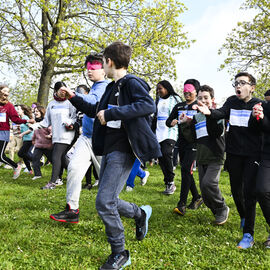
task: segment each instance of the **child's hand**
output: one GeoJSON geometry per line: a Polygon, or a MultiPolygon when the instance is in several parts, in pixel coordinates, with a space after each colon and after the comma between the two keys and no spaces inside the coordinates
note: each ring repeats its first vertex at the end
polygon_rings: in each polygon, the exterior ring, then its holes
{"type": "Polygon", "coordinates": [[[257,103],[259,104],[254,105],[252,112],[252,115],[258,119],[256,120],[262,119],[264,118],[263,107],[262,108],[261,103],[257,103]]]}
{"type": "Polygon", "coordinates": [[[206,115],[210,115],[211,113],[211,112],[207,106],[200,101],[197,101],[198,104],[193,105],[192,108],[193,110],[197,110],[201,112],[202,114],[206,115]]]}
{"type": "Polygon", "coordinates": [[[188,117],[185,113],[182,113],[179,118],[179,122],[182,123],[187,123],[191,122],[192,118],[188,117]]]}
{"type": "Polygon", "coordinates": [[[102,110],[98,112],[97,116],[101,124],[102,125],[106,125],[105,117],[104,112],[106,111],[102,110]]]}
{"type": "Polygon", "coordinates": [[[66,98],[68,99],[74,96],[75,94],[75,92],[70,89],[66,87],[62,86],[60,89],[62,93],[63,92],[64,93],[66,98]]]}
{"type": "Polygon", "coordinates": [[[172,128],[173,127],[177,124],[178,124],[178,120],[177,119],[173,119],[171,123],[172,128]]]}

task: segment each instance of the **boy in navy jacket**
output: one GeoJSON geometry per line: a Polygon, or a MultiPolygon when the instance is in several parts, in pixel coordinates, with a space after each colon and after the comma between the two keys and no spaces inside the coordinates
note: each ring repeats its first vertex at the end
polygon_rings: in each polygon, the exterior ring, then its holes
{"type": "Polygon", "coordinates": [[[77,96],[73,96],[69,89],[63,88],[73,105],[92,118],[96,115],[94,123],[92,140],[93,150],[96,155],[103,155],[101,164],[99,188],[96,200],[96,208],[105,226],[107,238],[111,246],[111,254],[100,269],[121,269],[130,264],[130,258],[129,251],[125,249],[125,244],[124,229],[120,217],[123,216],[135,219],[136,225],[136,236],[137,240],[143,240],[147,233],[148,229],[148,221],[152,213],[152,209],[149,205],[138,207],[136,204],[127,202],[119,199],[119,195],[124,186],[129,175],[136,157],[142,162],[155,158],[161,155],[159,145],[155,136],[150,127],[150,115],[155,112],[155,103],[148,93],[150,88],[145,81],[132,75],[127,75],[127,70],[131,55],[131,48],[120,42],[114,42],[104,50],[103,59],[104,70],[107,76],[114,79],[107,87],[103,96],[98,104],[94,105],[89,104],[81,98],[77,96]]]}

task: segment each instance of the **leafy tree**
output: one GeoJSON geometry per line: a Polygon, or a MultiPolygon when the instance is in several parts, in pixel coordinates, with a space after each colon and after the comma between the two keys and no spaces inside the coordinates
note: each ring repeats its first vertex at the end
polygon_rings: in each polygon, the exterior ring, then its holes
{"type": "Polygon", "coordinates": [[[270,4],[269,0],[247,0],[242,8],[249,9],[254,9],[258,11],[251,22],[239,22],[237,26],[228,36],[219,53],[226,51],[228,56],[221,68],[228,68],[231,72],[235,73],[239,71],[253,70],[252,73],[255,73],[258,79],[257,90],[258,95],[262,96],[265,91],[270,87],[270,10],[270,4]]]}
{"type": "Polygon", "coordinates": [[[45,106],[48,101],[49,89],[54,80],[61,75],[61,79],[70,78],[74,83],[83,70],[85,56],[92,52],[100,52],[109,44],[116,40],[120,40],[131,45],[133,49],[133,58],[131,64],[130,71],[140,76],[145,77],[152,82],[156,81],[165,74],[170,78],[176,78],[176,72],[174,55],[182,49],[189,47],[190,43],[183,31],[183,26],[179,21],[179,15],[185,11],[184,5],[177,0],[156,0],[152,1],[142,0],[106,0],[10,0],[1,2],[0,11],[0,27],[1,31],[0,42],[0,62],[7,64],[14,70],[20,83],[18,95],[23,91],[38,89],[38,101],[45,106]]]}

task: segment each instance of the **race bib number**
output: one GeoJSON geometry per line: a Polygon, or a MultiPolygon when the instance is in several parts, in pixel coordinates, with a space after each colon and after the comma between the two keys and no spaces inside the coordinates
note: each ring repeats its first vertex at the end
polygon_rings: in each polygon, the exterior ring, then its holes
{"type": "Polygon", "coordinates": [[[0,113],[0,122],[6,122],[6,113],[0,113]]]}
{"type": "Polygon", "coordinates": [[[196,136],[197,140],[198,139],[202,137],[208,136],[208,134],[206,126],[206,121],[202,121],[202,122],[195,124],[196,136]]]}
{"type": "Polygon", "coordinates": [[[229,121],[230,125],[235,126],[244,127],[248,127],[248,122],[250,117],[251,111],[247,110],[237,110],[231,109],[230,112],[230,117],[229,121]]]}
{"type": "MultiPolygon", "coordinates": [[[[107,127],[108,127],[116,129],[120,129],[121,127],[121,120],[112,121],[114,120],[107,122],[107,127]]],[[[119,107],[116,105],[112,105],[108,104],[108,109],[110,109],[114,107],[119,107]]]]}

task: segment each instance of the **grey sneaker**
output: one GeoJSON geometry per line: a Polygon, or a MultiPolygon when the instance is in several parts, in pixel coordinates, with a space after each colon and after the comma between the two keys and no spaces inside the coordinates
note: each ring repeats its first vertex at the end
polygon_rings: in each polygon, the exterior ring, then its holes
{"type": "Polygon", "coordinates": [[[14,169],[13,178],[13,179],[17,179],[20,175],[21,169],[22,169],[22,165],[21,164],[17,164],[17,168],[14,169]]]}
{"type": "Polygon", "coordinates": [[[170,182],[172,183],[168,183],[166,186],[166,188],[164,192],[162,193],[166,195],[170,195],[174,194],[175,190],[176,190],[176,186],[175,186],[174,182],[170,182]]]}
{"type": "Polygon", "coordinates": [[[192,200],[190,204],[189,204],[187,208],[193,210],[195,210],[199,208],[203,203],[203,199],[200,195],[199,198],[198,198],[194,201],[192,200]]]}
{"type": "Polygon", "coordinates": [[[55,189],[56,186],[55,183],[49,183],[51,182],[47,183],[44,187],[40,188],[44,190],[49,189],[55,189]]]}
{"type": "Polygon", "coordinates": [[[215,218],[215,223],[218,225],[223,225],[227,221],[229,213],[229,207],[227,206],[223,209],[219,209],[221,210],[217,209],[216,211],[215,218]]]}

